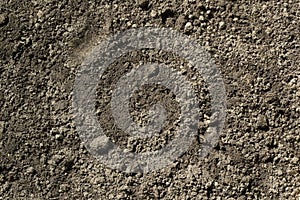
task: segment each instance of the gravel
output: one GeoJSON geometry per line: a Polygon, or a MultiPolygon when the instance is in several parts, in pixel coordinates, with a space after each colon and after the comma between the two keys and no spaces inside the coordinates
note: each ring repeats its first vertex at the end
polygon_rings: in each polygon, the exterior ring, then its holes
{"type": "MultiPolygon", "coordinates": [[[[186,0],[178,1],[163,0],[113,1],[64,1],[13,1],[3,0],[0,4],[0,157],[0,199],[298,199],[300,194],[300,92],[299,15],[300,3],[296,0],[262,1],[252,3],[248,1],[225,1],[221,0],[205,1],[186,0]],[[171,28],[181,32],[198,41],[212,56],[222,75],[226,86],[227,98],[227,116],[225,126],[217,146],[205,158],[199,158],[198,151],[209,114],[209,100],[207,89],[200,76],[194,73],[183,60],[162,52],[141,51],[124,56],[119,63],[115,63],[111,68],[117,71],[109,72],[102,82],[98,95],[100,103],[97,108],[99,116],[107,109],[105,106],[109,100],[111,84],[119,79],[126,71],[140,62],[155,61],[165,62],[175,68],[183,65],[182,73],[187,75],[194,82],[198,97],[203,103],[201,107],[199,137],[185,154],[170,165],[160,170],[146,174],[127,174],[108,168],[90,154],[82,144],[73,122],[72,109],[72,89],[77,70],[88,52],[100,41],[118,32],[132,28],[145,26],[171,28]]],[[[148,107],[143,105],[147,99],[138,97],[145,94],[150,96],[154,100],[166,100],[166,105],[170,110],[169,116],[177,116],[178,110],[170,92],[162,88],[143,89],[133,97],[132,114],[138,123],[146,123],[143,117],[148,107]]],[[[152,140],[143,140],[127,141],[122,134],[112,129],[108,134],[114,142],[133,151],[140,152],[157,148],[172,139],[173,133],[168,131],[152,140]]],[[[104,122],[107,129],[112,125],[110,115],[104,115],[99,121],[104,122]]]]}

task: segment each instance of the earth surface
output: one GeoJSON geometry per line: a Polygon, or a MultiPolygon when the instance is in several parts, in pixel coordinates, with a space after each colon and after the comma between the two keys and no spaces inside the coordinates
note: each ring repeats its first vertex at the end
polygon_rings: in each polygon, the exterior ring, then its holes
{"type": "Polygon", "coordinates": [[[180,1],[160,0],[112,1],[68,0],[19,0],[0,0],[0,181],[0,199],[218,199],[300,199],[300,53],[299,49],[300,17],[300,2],[296,0],[258,1],[228,1],[218,0],[208,1],[188,0],[180,1]],[[199,150],[210,114],[209,95],[207,88],[200,75],[193,71],[185,61],[169,53],[147,49],[129,53],[121,57],[106,71],[103,79],[99,80],[96,109],[98,118],[110,139],[121,147],[138,153],[157,149],[166,144],[174,137],[175,122],[179,115],[178,106],[171,91],[158,85],[146,86],[133,94],[130,103],[130,112],[135,122],[143,126],[148,120],[144,118],[153,102],[160,101],[167,111],[168,122],[163,133],[153,138],[146,140],[130,140],[121,132],[116,129],[108,107],[113,85],[127,72],[141,63],[154,62],[165,63],[179,70],[193,82],[196,94],[200,101],[199,134],[188,151],[164,168],[147,173],[125,173],[108,167],[92,156],[82,142],[75,126],[72,111],[72,98],[74,81],[81,64],[94,47],[100,42],[117,33],[130,29],[141,27],[171,28],[195,40],[209,52],[221,74],[225,85],[227,100],[227,113],[225,125],[217,143],[206,157],[199,157],[199,150]]]}

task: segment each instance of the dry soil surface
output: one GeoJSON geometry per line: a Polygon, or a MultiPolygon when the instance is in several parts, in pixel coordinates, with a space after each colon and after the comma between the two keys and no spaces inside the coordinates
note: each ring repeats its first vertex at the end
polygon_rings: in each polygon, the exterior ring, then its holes
{"type": "MultiPolygon", "coordinates": [[[[215,199],[297,199],[300,194],[300,59],[299,49],[300,5],[298,0],[258,1],[225,1],[221,0],[205,1],[194,0],[174,1],[167,0],[109,1],[73,0],[0,0],[0,181],[0,199],[215,199]],[[93,157],[82,144],[72,118],[72,90],[76,73],[80,65],[93,46],[110,36],[125,30],[146,26],[172,28],[194,39],[211,54],[222,75],[226,87],[227,103],[227,113],[226,122],[218,143],[206,157],[198,158],[198,150],[201,145],[200,136],[189,150],[170,165],[160,170],[145,174],[141,173],[126,174],[109,168],[93,157]]],[[[152,140],[127,141],[125,135],[114,130],[111,116],[106,110],[112,84],[138,62],[159,61],[176,67],[180,63],[185,66],[185,62],[165,52],[143,50],[123,56],[107,72],[99,87],[97,108],[100,122],[105,125],[107,133],[117,144],[129,147],[133,151],[139,152],[151,150],[167,143],[173,136],[166,133],[152,140]]],[[[162,99],[169,110],[169,121],[176,120],[178,108],[171,92],[159,86],[143,88],[131,98],[131,113],[136,122],[144,123],[141,115],[151,103],[143,96],[153,96],[152,100],[162,99]]],[[[200,77],[196,75],[198,96],[203,102],[199,121],[205,122],[209,115],[208,93],[200,77]]],[[[186,75],[192,79],[193,71],[187,70],[186,75]]],[[[203,123],[200,135],[207,127],[203,123]]]]}

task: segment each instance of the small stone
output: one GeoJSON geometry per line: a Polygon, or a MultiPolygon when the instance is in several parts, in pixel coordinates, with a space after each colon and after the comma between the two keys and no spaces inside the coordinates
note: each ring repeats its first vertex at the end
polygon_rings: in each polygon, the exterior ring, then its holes
{"type": "Polygon", "coordinates": [[[223,21],[222,20],[219,24],[219,28],[222,29],[226,28],[225,27],[225,22],[223,21]]]}
{"type": "Polygon", "coordinates": [[[262,115],[260,114],[257,119],[257,127],[261,129],[264,129],[268,127],[268,124],[267,119],[265,115],[262,115]]]}
{"type": "Polygon", "coordinates": [[[28,167],[26,171],[28,174],[32,174],[34,172],[34,168],[32,167],[29,167],[29,169],[28,167]]]}
{"type": "Polygon", "coordinates": [[[58,140],[62,138],[63,137],[59,134],[56,134],[55,137],[56,140],[58,140]]]}
{"type": "Polygon", "coordinates": [[[37,12],[37,16],[39,19],[42,18],[43,15],[43,11],[40,10],[37,12]]]}
{"type": "Polygon", "coordinates": [[[194,15],[191,14],[187,17],[190,19],[194,18],[194,15]]]}
{"type": "Polygon", "coordinates": [[[191,22],[187,22],[185,25],[184,30],[187,31],[191,31],[193,28],[193,26],[191,22]]]}
{"type": "Polygon", "coordinates": [[[157,16],[157,12],[154,10],[152,10],[150,14],[151,18],[152,16],[153,18],[157,16]]]}
{"type": "Polygon", "coordinates": [[[200,17],[199,15],[199,20],[203,22],[205,19],[203,15],[201,15],[200,17]]]}
{"type": "Polygon", "coordinates": [[[88,192],[83,192],[83,194],[86,198],[89,194],[88,192]]]}
{"type": "Polygon", "coordinates": [[[0,14],[0,26],[6,25],[8,22],[8,17],[4,14],[0,14]]]}
{"type": "Polygon", "coordinates": [[[192,191],[191,193],[191,197],[192,195],[193,197],[197,195],[197,192],[192,191]]]}
{"type": "Polygon", "coordinates": [[[272,31],[273,30],[269,27],[268,27],[265,29],[265,33],[269,35],[272,31]]]}
{"type": "Polygon", "coordinates": [[[298,157],[294,157],[291,161],[293,162],[291,163],[297,164],[299,160],[299,158],[298,157]]]}
{"type": "Polygon", "coordinates": [[[91,150],[99,154],[107,153],[113,146],[112,145],[108,138],[104,136],[100,136],[96,138],[92,141],[91,140],[90,146],[91,150]]]}
{"type": "Polygon", "coordinates": [[[34,25],[36,29],[39,29],[41,27],[40,23],[35,23],[35,25],[34,25]]]}

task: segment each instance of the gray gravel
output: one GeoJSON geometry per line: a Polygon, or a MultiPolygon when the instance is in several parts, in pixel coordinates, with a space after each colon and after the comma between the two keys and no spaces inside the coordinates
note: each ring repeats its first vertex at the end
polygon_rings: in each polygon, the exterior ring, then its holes
{"type": "MultiPolygon", "coordinates": [[[[188,0],[180,1],[159,0],[117,1],[82,1],[60,0],[34,1],[0,0],[0,195],[0,199],[258,199],[298,199],[300,194],[300,57],[299,50],[300,5],[298,0],[262,1],[225,1],[221,0],[205,1],[188,0]],[[187,76],[196,83],[197,95],[204,104],[201,108],[199,137],[188,151],[171,165],[158,171],[145,174],[126,174],[108,168],[92,157],[83,145],[76,131],[71,113],[72,105],[71,97],[75,75],[78,68],[88,52],[100,41],[120,31],[143,26],[160,27],[168,27],[181,32],[198,41],[212,56],[221,72],[226,85],[227,99],[227,114],[226,123],[218,144],[209,155],[202,159],[198,158],[198,150],[201,143],[201,134],[207,127],[209,110],[207,89],[199,76],[187,68],[187,76]]],[[[166,53],[146,51],[125,55],[111,67],[118,71],[107,73],[98,92],[99,102],[97,106],[100,121],[105,122],[107,129],[112,125],[110,115],[101,115],[109,98],[111,84],[116,81],[133,66],[140,61],[157,60],[171,65],[176,68],[179,63],[187,67],[185,62],[166,53]]],[[[139,100],[138,96],[146,94],[162,100],[166,96],[166,107],[170,107],[169,116],[177,116],[177,105],[169,91],[159,87],[152,90],[145,88],[133,96],[132,107],[137,107],[131,111],[135,120],[142,124],[146,99],[139,100]]],[[[166,133],[150,141],[129,141],[120,133],[108,129],[108,134],[114,142],[133,151],[140,152],[150,150],[166,143],[172,138],[172,133],[166,133]]]]}

